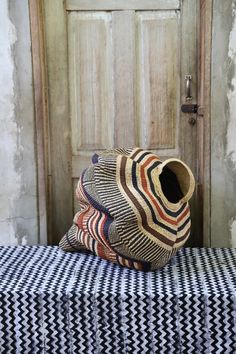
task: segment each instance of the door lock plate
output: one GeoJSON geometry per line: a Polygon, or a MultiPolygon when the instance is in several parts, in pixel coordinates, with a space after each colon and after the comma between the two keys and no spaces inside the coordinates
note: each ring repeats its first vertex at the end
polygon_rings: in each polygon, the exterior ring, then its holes
{"type": "Polygon", "coordinates": [[[182,104],[181,107],[181,111],[184,113],[197,113],[198,111],[198,105],[196,104],[182,104]]]}

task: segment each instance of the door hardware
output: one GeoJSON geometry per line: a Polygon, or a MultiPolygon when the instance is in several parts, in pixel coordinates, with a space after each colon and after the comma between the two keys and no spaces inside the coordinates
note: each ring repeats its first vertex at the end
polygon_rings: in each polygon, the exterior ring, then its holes
{"type": "Polygon", "coordinates": [[[196,104],[182,104],[181,107],[181,111],[184,113],[198,113],[198,105],[196,104]]]}
{"type": "Polygon", "coordinates": [[[192,75],[185,75],[185,87],[186,101],[190,101],[192,100],[191,91],[191,87],[192,75]]]}
{"type": "Polygon", "coordinates": [[[196,117],[192,116],[188,119],[188,123],[191,125],[195,125],[196,121],[196,117]]]}

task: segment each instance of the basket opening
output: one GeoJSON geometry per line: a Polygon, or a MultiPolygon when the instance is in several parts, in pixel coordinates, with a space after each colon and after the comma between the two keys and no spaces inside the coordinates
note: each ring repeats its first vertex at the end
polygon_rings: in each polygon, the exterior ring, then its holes
{"type": "Polygon", "coordinates": [[[172,203],[177,203],[188,193],[190,186],[190,178],[189,173],[185,166],[181,162],[177,161],[171,161],[165,165],[159,177],[161,185],[162,191],[167,200],[172,203]]]}

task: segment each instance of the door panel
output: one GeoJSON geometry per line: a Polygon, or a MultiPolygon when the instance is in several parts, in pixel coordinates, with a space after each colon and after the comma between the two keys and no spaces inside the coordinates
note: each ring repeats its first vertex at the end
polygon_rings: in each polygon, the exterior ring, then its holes
{"type": "Polygon", "coordinates": [[[68,13],[68,33],[69,49],[68,53],[69,67],[70,102],[72,137],[72,151],[74,159],[73,165],[74,177],[78,177],[84,168],[90,161],[91,151],[122,146],[126,147],[139,146],[156,151],[161,156],[167,154],[173,156],[179,156],[178,133],[180,88],[179,77],[180,57],[179,44],[180,30],[179,11],[147,11],[137,12],[133,11],[89,12],[74,11],[68,13]]]}
{"type": "Polygon", "coordinates": [[[135,11],[112,11],[112,32],[113,54],[113,71],[114,93],[114,140],[113,142],[114,146],[134,146],[138,144],[137,140],[136,125],[135,102],[135,49],[136,51],[135,42],[135,11]]]}
{"type": "MultiPolygon", "coordinates": [[[[179,110],[179,93],[180,89],[179,80],[179,62],[180,58],[179,43],[180,32],[179,25],[179,12],[175,11],[158,11],[156,12],[138,12],[136,18],[137,33],[136,37],[137,57],[137,66],[136,70],[137,76],[137,117],[139,121],[139,140],[138,145],[142,146],[148,149],[158,150],[158,154],[163,154],[159,149],[178,149],[177,139],[178,131],[175,127],[178,126],[179,110]]],[[[176,150],[170,153],[176,154],[176,150]]]]}
{"type": "MultiPolygon", "coordinates": [[[[53,137],[50,151],[52,182],[52,223],[53,235],[51,243],[57,243],[70,224],[77,205],[74,196],[74,185],[82,171],[89,163],[93,152],[115,147],[130,147],[137,146],[154,151],[163,159],[170,156],[182,158],[190,166],[197,178],[196,129],[188,123],[186,116],[180,113],[180,106],[185,100],[184,74],[193,75],[192,89],[193,101],[196,101],[196,23],[197,5],[195,0],[185,0],[181,9],[178,1],[145,0],[113,1],[68,0],[64,9],[62,0],[57,0],[53,3],[45,1],[45,26],[47,50],[49,93],[49,116],[51,131],[57,129],[56,136],[62,138],[56,143],[53,137]],[[64,84],[64,105],[58,96],[60,83],[64,84]],[[62,182],[67,184],[67,191],[71,190],[70,198],[65,194],[62,182]],[[60,122],[64,128],[64,132],[60,131],[60,122]],[[57,48],[54,41],[61,41],[57,48]],[[67,154],[59,152],[66,149],[67,154]],[[71,140],[65,140],[69,136],[71,140]]],[[[195,199],[192,206],[194,220],[199,201],[195,199]]],[[[196,239],[193,232],[192,240],[196,239]]]]}
{"type": "Polygon", "coordinates": [[[68,19],[69,65],[70,104],[72,135],[72,147],[73,155],[77,155],[81,151],[89,151],[99,149],[112,148],[113,144],[113,94],[112,71],[112,45],[110,31],[111,33],[111,14],[102,12],[88,13],[74,12],[69,14],[68,19]]]}

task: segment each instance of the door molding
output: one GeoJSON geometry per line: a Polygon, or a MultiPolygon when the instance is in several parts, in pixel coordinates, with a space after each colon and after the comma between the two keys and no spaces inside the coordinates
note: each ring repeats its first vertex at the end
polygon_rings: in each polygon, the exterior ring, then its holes
{"type": "Polygon", "coordinates": [[[65,0],[65,6],[66,10],[70,11],[83,10],[114,10],[163,10],[174,9],[178,10],[180,7],[180,0],[145,0],[145,2],[141,0],[118,0],[120,1],[114,0],[65,0]]]}
{"type": "Polygon", "coordinates": [[[212,42],[212,22],[213,0],[200,0],[199,16],[200,20],[198,24],[199,39],[198,56],[198,106],[199,104],[197,123],[198,149],[198,178],[197,193],[203,207],[202,211],[200,214],[199,224],[202,227],[198,230],[203,234],[203,247],[210,247],[211,245],[211,183],[211,133],[210,129],[211,125],[211,64],[212,42]]]}
{"type": "Polygon", "coordinates": [[[33,88],[34,106],[35,128],[36,161],[37,171],[37,201],[38,217],[39,239],[40,244],[48,244],[48,204],[49,206],[47,195],[48,187],[47,178],[48,174],[47,163],[48,152],[47,143],[48,139],[47,138],[47,102],[45,66],[44,49],[43,17],[42,14],[42,4],[40,0],[29,0],[30,29],[31,37],[32,62],[33,76],[33,88]]]}
{"type": "MultiPolygon", "coordinates": [[[[57,38],[45,38],[44,27],[45,20],[49,24],[50,18],[46,19],[43,6],[53,6],[53,11],[60,16],[65,9],[60,5],[61,1],[49,2],[44,3],[39,0],[29,0],[32,50],[35,115],[38,179],[38,202],[40,233],[40,242],[44,243],[53,244],[52,232],[60,233],[69,220],[72,221],[72,187],[66,184],[66,179],[71,177],[71,162],[69,156],[70,147],[69,124],[69,117],[65,119],[63,115],[63,106],[68,105],[68,85],[67,78],[59,78],[58,67],[63,66],[68,66],[67,59],[60,56],[60,49],[66,39],[64,38],[66,31],[62,32],[59,27],[57,31],[57,38]],[[60,117],[61,131],[60,136],[55,136],[53,127],[49,120],[48,105],[49,95],[47,91],[47,80],[58,80],[53,95],[61,95],[62,101],[60,107],[54,107],[60,117]],[[52,190],[56,184],[55,190],[59,189],[60,184],[66,188],[67,199],[62,198],[61,205],[65,203],[70,206],[67,215],[62,214],[56,219],[52,209],[53,201],[53,195],[52,190]],[[58,54],[57,68],[50,68],[51,73],[49,78],[48,75],[46,57],[46,49],[49,56],[55,50],[58,54]],[[53,175],[57,176],[59,165],[54,161],[58,161],[63,165],[62,178],[51,179],[53,175]]],[[[210,94],[211,72],[211,44],[212,0],[199,0],[199,15],[198,34],[199,38],[198,45],[198,103],[200,107],[197,122],[198,148],[198,166],[197,199],[202,200],[203,211],[199,213],[199,232],[203,234],[203,240],[199,240],[204,247],[210,247],[210,156],[210,94]]],[[[69,0],[66,4],[71,6],[77,3],[86,3],[82,0],[69,0]]],[[[61,20],[61,27],[66,27],[65,16],[61,20]]],[[[160,7],[161,1],[157,1],[160,7]]],[[[175,3],[179,1],[170,1],[175,3]]]]}

